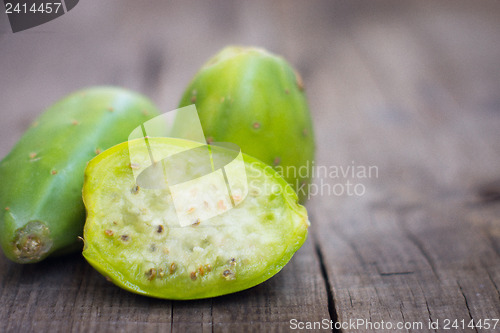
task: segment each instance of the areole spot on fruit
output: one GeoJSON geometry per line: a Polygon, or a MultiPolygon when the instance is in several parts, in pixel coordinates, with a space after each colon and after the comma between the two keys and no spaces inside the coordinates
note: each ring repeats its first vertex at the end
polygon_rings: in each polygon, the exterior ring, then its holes
{"type": "Polygon", "coordinates": [[[137,170],[141,168],[141,166],[135,163],[130,163],[129,166],[131,169],[137,170]]]}
{"type": "Polygon", "coordinates": [[[304,89],[304,85],[301,75],[296,71],[295,70],[296,83],[299,89],[299,90],[303,91],[304,89]]]}
{"type": "Polygon", "coordinates": [[[146,272],[147,279],[151,281],[152,280],[156,277],[157,271],[155,268],[151,268],[148,272],[146,272]]]}

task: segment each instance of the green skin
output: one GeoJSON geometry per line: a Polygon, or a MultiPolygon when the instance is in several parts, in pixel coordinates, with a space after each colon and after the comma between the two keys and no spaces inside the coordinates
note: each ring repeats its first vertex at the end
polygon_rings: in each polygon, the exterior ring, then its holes
{"type": "Polygon", "coordinates": [[[2,181],[2,187],[0,191],[0,241],[4,254],[13,261],[20,263],[36,263],[50,255],[63,254],[76,250],[82,246],[77,237],[82,234],[85,217],[85,211],[81,195],[84,170],[88,161],[104,150],[116,144],[127,140],[131,131],[145,121],[159,114],[155,106],[145,97],[120,88],[110,87],[97,87],[76,92],[56,103],[40,116],[26,132],[8,155],[0,163],[0,177],[2,181]]]}
{"type": "Polygon", "coordinates": [[[284,59],[259,48],[227,47],[206,63],[196,75],[185,91],[179,106],[182,107],[195,103],[199,114],[204,133],[208,142],[215,141],[232,142],[240,146],[243,152],[259,159],[275,168],[292,186],[298,192],[300,201],[304,202],[307,195],[306,188],[310,181],[311,169],[303,178],[298,174],[301,166],[310,166],[314,158],[315,143],[312,122],[303,88],[302,80],[298,74],[284,59]],[[296,172],[289,168],[287,173],[287,167],[294,167],[296,172]]]}

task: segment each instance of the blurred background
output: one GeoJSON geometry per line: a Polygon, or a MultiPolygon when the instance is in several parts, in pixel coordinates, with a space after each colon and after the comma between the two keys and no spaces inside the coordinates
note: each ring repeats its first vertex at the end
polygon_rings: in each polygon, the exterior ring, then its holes
{"type": "MultiPolygon", "coordinates": [[[[267,1],[184,1],[84,0],[62,17],[35,28],[15,34],[11,33],[4,14],[0,26],[0,156],[4,156],[36,115],[64,95],[76,89],[93,85],[114,84],[143,92],[155,101],[164,112],[176,108],[183,89],[202,64],[211,56],[228,44],[259,45],[284,56],[300,71],[305,81],[311,108],[316,122],[321,122],[327,114],[334,114],[330,128],[340,132],[352,119],[346,113],[353,113],[387,122],[402,122],[405,114],[398,109],[412,108],[431,117],[436,116],[435,108],[445,108],[450,112],[438,117],[465,118],[472,116],[488,118],[500,110],[500,3],[496,1],[267,1]],[[422,107],[423,98],[429,103],[422,107]]],[[[495,129],[489,121],[484,122],[485,131],[498,129],[498,117],[495,117],[495,129]]],[[[356,137],[349,143],[356,147],[356,137]]],[[[319,132],[319,144],[324,133],[319,132]]]]}

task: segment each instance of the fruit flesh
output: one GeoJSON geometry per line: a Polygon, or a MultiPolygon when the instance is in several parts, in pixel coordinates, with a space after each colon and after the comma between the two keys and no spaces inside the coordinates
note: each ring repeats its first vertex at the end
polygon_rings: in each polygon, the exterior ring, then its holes
{"type": "MultiPolygon", "coordinates": [[[[249,288],[266,280],[278,272],[290,259],[306,239],[308,223],[306,209],[297,203],[297,196],[285,181],[261,162],[248,156],[244,156],[249,195],[235,207],[218,216],[183,227],[177,223],[175,209],[168,189],[138,189],[131,168],[126,142],[108,150],[91,161],[86,169],[83,195],[88,215],[84,232],[85,246],[83,254],[90,264],[117,285],[132,292],[160,298],[175,299],[193,299],[217,296],[249,288]]],[[[152,150],[175,152],[196,143],[190,141],[178,139],[155,138],[150,140],[152,150]]],[[[196,159],[187,158],[184,171],[194,177],[199,176],[196,159]]],[[[148,161],[148,152],[144,151],[138,160],[134,156],[134,168],[142,168],[148,161]]],[[[187,200],[180,205],[185,209],[203,209],[203,203],[187,200]]],[[[200,183],[199,192],[206,193],[211,185],[200,183]]],[[[128,143],[135,146],[139,143],[135,140],[128,143]]],[[[225,150],[221,149],[216,153],[223,154],[225,150]]]]}
{"type": "MultiPolygon", "coordinates": [[[[206,63],[195,76],[186,89],[178,106],[196,105],[207,142],[231,142],[240,146],[243,152],[259,159],[276,169],[292,186],[295,190],[307,188],[313,170],[304,171],[312,166],[315,148],[313,128],[302,81],[299,75],[284,59],[259,48],[234,46],[225,48],[206,63]]],[[[298,197],[304,202],[307,195],[306,191],[301,190],[298,197]]]]}
{"type": "Polygon", "coordinates": [[[111,87],[96,87],[75,92],[53,105],[39,117],[0,164],[0,176],[2,183],[0,190],[0,242],[5,255],[10,259],[19,263],[30,263],[37,262],[52,254],[59,254],[74,251],[82,247],[77,237],[81,236],[85,219],[85,212],[81,196],[83,181],[83,173],[87,162],[102,151],[120,142],[127,140],[129,134],[134,128],[150,118],[158,114],[156,107],[144,97],[123,89],[111,87]]]}

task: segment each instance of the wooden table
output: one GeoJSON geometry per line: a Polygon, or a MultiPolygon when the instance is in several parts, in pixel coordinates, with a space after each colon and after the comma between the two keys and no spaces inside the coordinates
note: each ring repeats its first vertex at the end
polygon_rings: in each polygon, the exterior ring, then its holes
{"type": "MultiPolygon", "coordinates": [[[[0,331],[14,332],[71,331],[175,331],[259,332],[290,331],[293,318],[302,323],[329,320],[343,324],[364,319],[366,326],[348,327],[343,331],[380,331],[368,325],[405,322],[424,327],[407,331],[443,331],[445,320],[480,320],[500,318],[500,3],[496,1],[382,1],[315,1],[177,2],[120,0],[108,1],[86,0],[61,18],[20,34],[9,33],[5,23],[0,24],[0,156],[5,156],[35,116],[61,96],[88,85],[118,84],[147,94],[166,112],[176,107],[183,88],[205,60],[227,44],[258,44],[286,57],[303,75],[315,123],[317,144],[317,165],[338,168],[375,166],[377,173],[368,178],[316,177],[315,184],[324,191],[307,202],[311,225],[308,241],[279,274],[263,284],[240,293],[212,299],[184,302],[156,300],[128,293],[107,282],[77,254],[32,265],[15,265],[0,255],[0,331]],[[361,196],[326,192],[349,180],[365,191],[361,196]],[[439,330],[429,329],[428,322],[439,320],[439,330]]],[[[488,331],[481,327],[462,331],[488,331]]]]}

